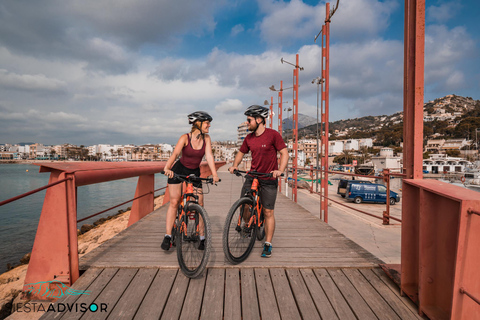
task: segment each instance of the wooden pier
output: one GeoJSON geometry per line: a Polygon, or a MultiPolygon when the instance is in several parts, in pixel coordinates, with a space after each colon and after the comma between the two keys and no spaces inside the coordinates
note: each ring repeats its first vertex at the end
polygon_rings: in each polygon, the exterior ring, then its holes
{"type": "Polygon", "coordinates": [[[67,296],[56,303],[93,304],[106,306],[106,311],[47,313],[41,319],[261,319],[420,319],[415,308],[407,298],[400,296],[398,287],[388,278],[378,266],[381,261],[289,199],[279,193],[275,210],[276,224],[272,258],[260,258],[261,244],[258,240],[251,255],[243,264],[230,265],[224,257],[221,237],[227,211],[239,196],[242,179],[224,172],[219,174],[222,181],[218,186],[210,186],[210,191],[206,196],[205,206],[210,217],[213,234],[212,251],[207,269],[203,277],[198,279],[187,279],[179,269],[175,250],[165,253],[160,247],[164,234],[166,206],[155,211],[98,248],[83,257],[80,261],[81,270],[87,270],[71,288],[81,290],[90,290],[90,295],[67,296]]]}

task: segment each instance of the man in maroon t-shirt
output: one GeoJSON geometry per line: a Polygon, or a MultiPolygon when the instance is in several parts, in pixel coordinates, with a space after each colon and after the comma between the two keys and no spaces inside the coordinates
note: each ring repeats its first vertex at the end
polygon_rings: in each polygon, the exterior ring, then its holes
{"type": "MultiPolygon", "coordinates": [[[[258,105],[252,105],[246,110],[245,115],[247,116],[248,128],[251,132],[245,139],[240,149],[235,158],[233,165],[229,170],[232,174],[237,169],[244,155],[250,151],[252,158],[251,170],[263,173],[272,173],[273,177],[269,178],[259,178],[261,186],[260,194],[265,220],[265,231],[266,239],[261,257],[270,257],[272,252],[272,240],[275,228],[274,209],[277,193],[277,188],[278,184],[277,179],[284,171],[288,163],[288,151],[284,142],[280,134],[276,131],[265,127],[265,120],[269,114],[269,109],[258,105]],[[277,156],[278,151],[280,154],[280,165],[278,165],[277,156]]],[[[246,190],[250,189],[252,181],[248,175],[242,190],[241,196],[244,196],[246,190]]]]}

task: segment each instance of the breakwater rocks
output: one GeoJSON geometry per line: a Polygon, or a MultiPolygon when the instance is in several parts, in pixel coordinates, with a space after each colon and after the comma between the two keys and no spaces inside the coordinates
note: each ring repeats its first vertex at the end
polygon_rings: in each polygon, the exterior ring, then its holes
{"type": "MultiPolygon", "coordinates": [[[[116,214],[106,218],[102,218],[93,223],[93,225],[83,225],[78,231],[78,250],[80,258],[87,253],[96,248],[106,241],[112,238],[120,232],[127,228],[127,226],[130,214],[130,210],[125,211],[121,210],[116,214]]],[[[20,294],[23,287],[28,265],[30,254],[26,254],[21,260],[21,264],[0,275],[0,320],[10,315],[12,309],[12,305],[20,301],[20,294]]],[[[158,209],[163,204],[163,195],[155,198],[154,203],[154,210],[158,209]]],[[[30,313],[35,314],[40,318],[44,313],[41,312],[30,313]]]]}

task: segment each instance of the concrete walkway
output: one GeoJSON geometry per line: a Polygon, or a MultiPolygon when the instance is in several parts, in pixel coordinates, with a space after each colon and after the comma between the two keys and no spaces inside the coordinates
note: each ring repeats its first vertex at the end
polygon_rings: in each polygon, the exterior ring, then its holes
{"type": "MultiPolygon", "coordinates": [[[[374,218],[369,216],[347,208],[333,202],[329,202],[328,217],[328,224],[378,258],[388,264],[399,264],[401,251],[401,223],[392,220],[390,225],[382,225],[382,220],[374,218]]],[[[338,180],[329,180],[334,184],[329,187],[329,198],[347,205],[376,215],[381,216],[386,206],[383,204],[355,204],[346,200],[336,193],[337,189],[338,180]]],[[[306,209],[314,216],[319,217],[320,207],[320,195],[312,194],[307,190],[303,189],[298,189],[297,195],[298,199],[298,204],[306,209]]],[[[401,202],[391,207],[391,215],[401,219],[401,202]]],[[[285,184],[282,184],[282,193],[285,194],[285,184]]],[[[291,199],[291,188],[289,188],[288,194],[291,199]]]]}

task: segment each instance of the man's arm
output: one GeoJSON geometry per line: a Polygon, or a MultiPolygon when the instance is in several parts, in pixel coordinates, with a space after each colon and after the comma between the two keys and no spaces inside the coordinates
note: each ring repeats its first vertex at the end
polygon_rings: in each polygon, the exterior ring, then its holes
{"type": "Polygon", "coordinates": [[[245,154],[239,151],[238,152],[234,160],[232,167],[229,168],[230,173],[233,173],[234,170],[238,170],[238,166],[242,160],[244,155],[245,154]]]}
{"type": "Polygon", "coordinates": [[[280,155],[280,159],[279,170],[272,171],[273,177],[276,178],[280,176],[284,171],[288,164],[289,157],[288,154],[288,150],[287,148],[283,148],[283,149],[279,151],[280,155]]]}

